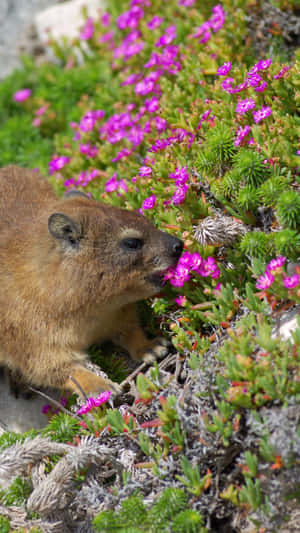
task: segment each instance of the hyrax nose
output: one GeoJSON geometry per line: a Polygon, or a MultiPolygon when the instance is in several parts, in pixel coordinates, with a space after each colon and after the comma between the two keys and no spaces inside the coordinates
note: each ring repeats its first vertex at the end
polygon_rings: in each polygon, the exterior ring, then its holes
{"type": "Polygon", "coordinates": [[[179,258],[181,256],[183,249],[184,242],[179,239],[173,236],[171,236],[170,239],[170,248],[169,246],[170,251],[170,255],[175,258],[179,258]]]}

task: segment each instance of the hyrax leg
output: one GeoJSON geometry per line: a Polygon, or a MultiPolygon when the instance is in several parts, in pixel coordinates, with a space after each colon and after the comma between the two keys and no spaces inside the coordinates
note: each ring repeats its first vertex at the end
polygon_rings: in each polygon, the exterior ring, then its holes
{"type": "Polygon", "coordinates": [[[82,366],[76,366],[71,369],[70,375],[65,382],[62,387],[74,392],[78,395],[82,396],[82,391],[87,395],[92,395],[101,392],[109,390],[116,394],[120,393],[120,386],[108,379],[103,378],[98,376],[82,366]],[[78,388],[77,382],[80,386],[78,388]]]}
{"type": "Polygon", "coordinates": [[[116,324],[117,332],[114,340],[128,351],[133,359],[143,361],[149,363],[154,362],[156,359],[164,357],[168,352],[168,347],[169,343],[164,337],[157,337],[151,340],[147,338],[140,325],[137,313],[137,308],[135,304],[130,304],[122,309],[118,324],[116,324]]]}

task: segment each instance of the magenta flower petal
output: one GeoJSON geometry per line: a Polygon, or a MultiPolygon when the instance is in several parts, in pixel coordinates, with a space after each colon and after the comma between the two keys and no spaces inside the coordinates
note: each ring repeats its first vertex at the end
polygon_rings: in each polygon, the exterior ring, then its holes
{"type": "Polygon", "coordinates": [[[274,276],[268,272],[265,272],[265,274],[259,277],[257,281],[256,286],[259,289],[264,290],[270,287],[274,281],[274,276]]]}
{"type": "Polygon", "coordinates": [[[22,102],[26,100],[31,96],[33,90],[25,88],[14,93],[13,98],[16,102],[22,102]]]}
{"type": "Polygon", "coordinates": [[[155,195],[151,195],[151,196],[145,199],[142,205],[142,209],[146,210],[151,209],[153,208],[156,202],[156,198],[155,195]]]}
{"type": "Polygon", "coordinates": [[[282,256],[278,256],[277,258],[271,260],[268,264],[266,268],[266,271],[271,272],[275,271],[280,268],[282,267],[286,260],[286,257],[282,256]]]}
{"type": "Polygon", "coordinates": [[[293,275],[289,277],[288,276],[284,277],[283,282],[284,287],[288,289],[292,289],[296,287],[297,287],[300,282],[300,275],[296,274],[293,275]]]}

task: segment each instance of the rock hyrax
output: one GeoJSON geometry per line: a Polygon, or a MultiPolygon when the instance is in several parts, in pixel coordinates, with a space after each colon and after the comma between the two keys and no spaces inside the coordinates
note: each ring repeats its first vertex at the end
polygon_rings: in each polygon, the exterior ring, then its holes
{"type": "Polygon", "coordinates": [[[164,272],[176,264],[182,252],[183,244],[179,239],[155,228],[153,224],[142,215],[98,202],[77,191],[67,193],[65,197],[59,199],[49,183],[39,173],[12,166],[0,169],[0,363],[22,376],[25,381],[36,386],[51,386],[79,392],[72,378],[78,382],[85,393],[91,394],[103,390],[118,391],[118,385],[96,375],[85,368],[86,350],[91,344],[109,339],[122,346],[137,360],[151,361],[167,352],[163,340],[148,340],[140,327],[135,303],[160,291],[164,272]]]}

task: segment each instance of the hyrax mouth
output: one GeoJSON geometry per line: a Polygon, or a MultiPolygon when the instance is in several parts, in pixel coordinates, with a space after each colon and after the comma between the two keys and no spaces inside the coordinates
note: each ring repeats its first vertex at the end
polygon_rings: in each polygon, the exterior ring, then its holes
{"type": "Polygon", "coordinates": [[[167,275],[169,271],[175,268],[182,253],[183,249],[183,242],[179,239],[166,233],[165,232],[164,237],[168,254],[168,260],[162,261],[161,262],[160,268],[156,268],[147,278],[147,281],[159,289],[163,287],[167,279],[167,275]]]}

